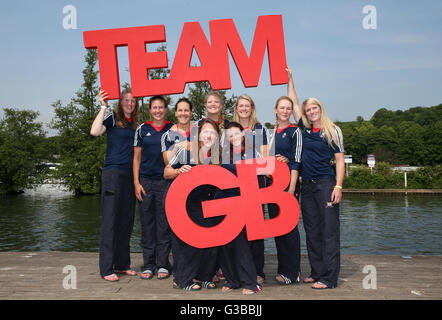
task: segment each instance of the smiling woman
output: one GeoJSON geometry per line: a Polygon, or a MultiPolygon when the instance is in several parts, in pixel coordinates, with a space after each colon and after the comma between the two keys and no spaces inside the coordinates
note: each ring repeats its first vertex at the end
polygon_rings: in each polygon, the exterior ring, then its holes
{"type": "Polygon", "coordinates": [[[288,94],[294,103],[293,110],[293,115],[303,133],[302,166],[301,206],[306,237],[307,247],[311,269],[311,275],[303,281],[307,283],[313,283],[312,288],[317,289],[336,288],[340,267],[340,233],[339,206],[342,196],[342,185],[345,171],[343,138],[341,130],[327,117],[324,107],[318,99],[310,98],[304,101],[300,109],[293,81],[292,71],[288,68],[288,94]],[[336,173],[330,163],[334,156],[336,163],[336,173]]]}
{"type": "Polygon", "coordinates": [[[149,111],[152,120],[140,125],[135,133],[133,167],[135,191],[135,195],[139,201],[139,210],[141,225],[141,242],[144,263],[141,269],[141,279],[151,279],[156,269],[158,268],[157,279],[163,279],[169,277],[171,269],[171,265],[169,259],[169,254],[171,249],[169,232],[170,230],[165,214],[163,202],[163,196],[167,186],[166,180],[164,180],[163,175],[165,165],[161,151],[162,147],[161,143],[163,135],[174,125],[165,119],[167,112],[167,102],[163,96],[153,96],[149,102],[149,111]]]}
{"type": "Polygon", "coordinates": [[[100,253],[99,260],[101,277],[109,281],[118,281],[116,273],[120,272],[136,276],[136,272],[130,269],[130,248],[129,243],[134,223],[135,201],[132,172],[133,145],[133,138],[138,121],[138,107],[130,89],[126,89],[122,92],[116,112],[111,111],[104,115],[108,105],[107,100],[108,94],[104,90],[100,91],[99,97],[101,108],[92,125],[90,132],[94,137],[107,133],[107,141],[106,156],[102,172],[102,188],[101,201],[102,219],[100,241],[100,253]],[[118,239],[117,243],[113,239],[118,239]]]}

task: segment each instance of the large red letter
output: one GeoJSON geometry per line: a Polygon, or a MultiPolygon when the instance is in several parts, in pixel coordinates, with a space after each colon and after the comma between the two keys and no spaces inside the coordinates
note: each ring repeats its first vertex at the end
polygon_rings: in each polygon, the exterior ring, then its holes
{"type": "Polygon", "coordinates": [[[133,94],[135,97],[146,95],[145,88],[148,77],[147,69],[154,68],[167,68],[167,52],[157,52],[147,53],[145,47],[146,43],[165,42],[165,32],[164,25],[157,26],[151,26],[87,31],[83,33],[84,44],[87,49],[98,49],[98,56],[101,86],[102,89],[107,91],[109,99],[118,99],[120,96],[120,88],[118,66],[118,62],[116,48],[120,46],[129,46],[129,58],[131,78],[133,94]]]}
{"type": "Polygon", "coordinates": [[[274,162],[274,164],[259,168],[259,174],[271,174],[273,182],[271,186],[264,188],[259,188],[257,177],[257,166],[251,165],[245,160],[236,164],[241,196],[243,203],[246,203],[247,215],[246,221],[247,235],[248,241],[278,236],[286,234],[295,228],[299,219],[299,204],[295,197],[289,193],[284,191],[288,186],[290,182],[290,173],[287,164],[277,160],[273,157],[262,158],[268,162],[274,162]],[[262,210],[262,205],[267,203],[273,203],[278,205],[279,209],[279,215],[275,218],[264,220],[264,216],[262,210]]]}
{"type": "Polygon", "coordinates": [[[181,240],[190,245],[199,248],[203,248],[217,246],[227,244],[240,233],[245,224],[244,215],[237,214],[237,209],[240,205],[241,199],[237,197],[207,201],[202,203],[204,217],[207,218],[215,216],[225,215],[224,220],[214,227],[202,227],[193,222],[186,211],[186,201],[191,191],[198,186],[206,184],[213,185],[221,189],[227,189],[237,187],[238,183],[236,176],[227,170],[219,166],[211,165],[201,165],[192,168],[189,173],[180,174],[175,180],[170,187],[167,194],[165,208],[168,221],[172,230],[181,240]]]}
{"type": "Polygon", "coordinates": [[[210,45],[199,23],[197,22],[190,22],[184,24],[180,39],[169,78],[172,82],[173,92],[168,92],[172,94],[185,92],[185,83],[205,81],[209,81],[213,87],[213,77],[216,77],[216,72],[213,71],[214,59],[210,45]],[[198,55],[201,65],[202,66],[190,66],[193,51],[194,47],[198,55]]]}
{"type": "Polygon", "coordinates": [[[268,54],[271,82],[272,85],[287,83],[286,61],[284,37],[282,19],[281,15],[258,16],[250,57],[249,58],[232,19],[226,19],[210,21],[210,27],[212,50],[213,56],[217,63],[217,73],[226,74],[223,78],[229,82],[221,84],[222,88],[231,87],[230,80],[230,72],[227,47],[230,51],[233,59],[239,72],[245,87],[255,87],[258,85],[266,48],[268,49],[268,54]]]}

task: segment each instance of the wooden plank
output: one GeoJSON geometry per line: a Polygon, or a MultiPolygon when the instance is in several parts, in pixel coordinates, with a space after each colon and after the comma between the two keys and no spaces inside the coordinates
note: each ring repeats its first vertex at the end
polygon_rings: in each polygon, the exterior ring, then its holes
{"type": "MultiPolygon", "coordinates": [[[[38,252],[34,253],[12,252],[0,252],[0,299],[54,299],[136,299],[201,300],[217,300],[221,299],[250,300],[251,296],[243,296],[240,289],[229,293],[223,293],[220,288],[213,290],[204,289],[198,292],[184,292],[172,288],[172,277],[165,280],[143,280],[138,277],[121,276],[119,281],[115,283],[105,282],[99,275],[97,253],[66,252],[38,252]],[[63,273],[63,268],[67,265],[75,266],[77,273],[77,289],[64,289],[62,280],[69,274],[63,273]]],[[[266,259],[265,272],[267,277],[262,293],[252,296],[253,300],[329,299],[442,299],[442,256],[413,256],[409,259],[392,255],[342,255],[341,260],[341,269],[338,287],[332,290],[313,290],[309,284],[299,284],[288,286],[280,286],[274,279],[277,267],[276,255],[267,255],[266,259]],[[364,289],[363,280],[371,274],[363,273],[363,268],[368,265],[374,266],[376,270],[376,289],[364,289]]],[[[306,255],[302,255],[301,266],[301,278],[308,277],[310,269],[306,255]]],[[[142,257],[140,253],[131,254],[133,266],[137,271],[142,264],[142,257]]]]}

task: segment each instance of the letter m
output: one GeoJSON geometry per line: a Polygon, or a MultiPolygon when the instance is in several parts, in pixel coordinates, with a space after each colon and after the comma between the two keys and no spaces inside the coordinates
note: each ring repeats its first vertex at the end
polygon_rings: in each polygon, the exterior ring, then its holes
{"type": "Polygon", "coordinates": [[[268,52],[269,67],[270,71],[271,84],[274,85],[287,83],[286,60],[282,15],[268,15],[258,17],[251,49],[250,56],[248,56],[232,19],[228,19],[214,20],[210,21],[211,47],[216,62],[215,67],[219,76],[219,82],[214,86],[218,87],[231,88],[230,77],[229,59],[227,49],[228,48],[236,65],[245,87],[255,87],[258,85],[266,48],[268,52]]]}

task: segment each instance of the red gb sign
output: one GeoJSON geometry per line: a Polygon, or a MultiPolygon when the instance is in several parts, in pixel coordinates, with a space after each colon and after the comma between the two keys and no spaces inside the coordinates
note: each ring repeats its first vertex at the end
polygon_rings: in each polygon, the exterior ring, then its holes
{"type": "Polygon", "coordinates": [[[290,173],[288,167],[285,163],[278,161],[273,157],[268,157],[260,160],[261,165],[256,164],[250,164],[250,160],[241,161],[236,164],[237,176],[222,167],[213,165],[201,165],[193,167],[190,172],[181,174],[177,177],[170,187],[166,197],[166,214],[170,225],[174,233],[182,240],[188,244],[198,248],[205,248],[227,244],[235,238],[246,225],[248,241],[284,235],[295,228],[299,219],[299,204],[295,197],[289,193],[284,191],[290,182],[290,173]],[[217,225],[213,227],[202,227],[191,220],[186,210],[186,200],[191,191],[198,186],[207,184],[212,185],[221,189],[240,188],[239,196],[202,202],[203,214],[205,218],[225,215],[224,219],[217,225]],[[264,220],[262,204],[275,203],[279,208],[279,215],[272,219],[264,220]],[[271,186],[259,189],[257,174],[271,174],[273,182],[271,186]]]}
{"type": "Polygon", "coordinates": [[[146,52],[146,43],[160,43],[166,41],[165,29],[164,25],[98,30],[83,32],[84,44],[87,49],[97,49],[98,54],[101,88],[108,92],[109,99],[117,99],[120,95],[120,83],[118,70],[117,47],[124,46],[128,47],[129,64],[132,92],[135,97],[183,93],[186,83],[205,81],[209,82],[213,90],[223,90],[231,88],[229,59],[229,50],[241,77],[245,87],[257,87],[266,49],[268,53],[271,85],[287,83],[286,60],[283,27],[281,15],[258,16],[250,56],[246,51],[232,19],[213,20],[209,22],[210,32],[210,44],[198,22],[188,22],[184,24],[169,78],[150,80],[148,76],[148,69],[168,68],[167,52],[146,52]],[[197,52],[202,66],[190,66],[193,49],[197,52]]]}

